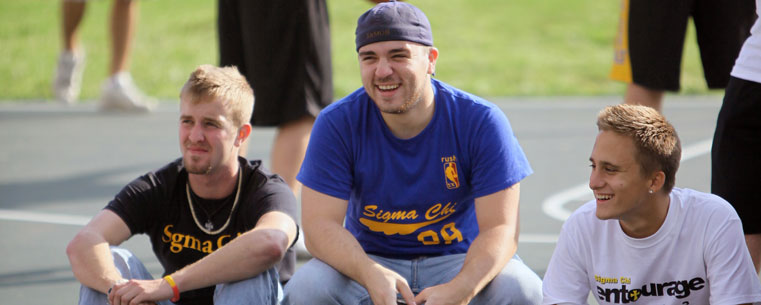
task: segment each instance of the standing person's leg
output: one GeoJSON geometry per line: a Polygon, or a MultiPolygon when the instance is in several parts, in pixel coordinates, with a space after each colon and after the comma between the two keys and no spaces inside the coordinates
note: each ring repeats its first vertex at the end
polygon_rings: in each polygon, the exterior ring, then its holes
{"type": "Polygon", "coordinates": [[[651,89],[634,83],[630,83],[627,87],[624,99],[624,103],[634,105],[642,105],[647,106],[653,108],[661,113],[662,108],[662,104],[664,93],[664,91],[660,90],[651,89]]]}
{"type": "Polygon", "coordinates": [[[111,55],[110,74],[113,75],[122,71],[127,71],[130,62],[131,56],[130,52],[135,31],[138,12],[138,1],[134,0],[114,0],[112,7],[110,26],[111,38],[111,55]]]}
{"type": "Polygon", "coordinates": [[[64,0],[62,3],[62,23],[63,45],[65,51],[71,52],[76,50],[78,45],[78,39],[77,32],[86,8],[86,1],[70,1],[64,0]]]}
{"type": "Polygon", "coordinates": [[[682,52],[687,25],[694,0],[669,1],[653,0],[621,0],[620,18],[615,47],[614,60],[610,75],[610,79],[628,83],[623,102],[627,104],[636,104],[648,106],[661,111],[664,91],[679,91],[679,86],[682,52]]]}
{"type": "Polygon", "coordinates": [[[110,23],[111,45],[111,57],[109,75],[114,75],[119,72],[128,71],[131,55],[130,51],[132,46],[136,25],[137,16],[139,12],[137,0],[113,0],[110,23]]]}
{"type": "Polygon", "coordinates": [[[761,84],[731,76],[729,81],[721,108],[718,115],[711,154],[711,192],[727,200],[735,209],[742,223],[747,245],[757,273],[761,268],[761,187],[758,175],[761,169],[761,119],[761,84]]]}
{"type": "Polygon", "coordinates": [[[761,272],[761,234],[745,234],[745,238],[747,246],[749,251],[755,268],[757,273],[761,272]]]}
{"type": "Polygon", "coordinates": [[[286,123],[278,127],[271,152],[272,171],[279,174],[289,186],[295,195],[299,197],[301,184],[295,179],[298,173],[305,155],[312,127],[315,119],[310,116],[304,116],[303,118],[286,123]]]}
{"type": "Polygon", "coordinates": [[[59,57],[53,83],[53,92],[56,99],[66,104],[70,104],[78,99],[81,87],[81,82],[84,65],[84,51],[79,47],[78,34],[78,29],[83,18],[86,7],[86,2],[82,1],[71,1],[65,0],[61,2],[62,24],[62,35],[63,49],[59,57]]]}
{"type": "Polygon", "coordinates": [[[144,112],[150,111],[156,102],[147,97],[136,87],[129,71],[132,44],[138,18],[138,0],[113,0],[110,23],[111,45],[111,55],[109,71],[109,77],[103,85],[100,106],[102,110],[122,110],[144,112]]]}

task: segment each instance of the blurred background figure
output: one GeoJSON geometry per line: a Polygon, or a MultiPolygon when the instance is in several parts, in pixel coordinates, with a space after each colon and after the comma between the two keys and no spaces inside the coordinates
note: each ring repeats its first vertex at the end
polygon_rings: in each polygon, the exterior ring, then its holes
{"type": "Polygon", "coordinates": [[[712,89],[726,88],[729,78],[729,73],[755,19],[753,0],[720,1],[716,0],[639,0],[635,1],[621,0],[621,8],[618,35],[615,44],[614,62],[610,75],[611,79],[628,83],[624,99],[626,104],[640,104],[661,110],[664,91],[679,91],[682,53],[688,21],[692,17],[697,33],[697,40],[707,86],[712,89]]]}
{"type": "MultiPolygon", "coordinates": [[[[711,192],[720,196],[732,204],[741,219],[746,242],[757,273],[761,270],[761,208],[761,188],[758,174],[761,170],[761,108],[761,22],[757,19],[751,30],[751,36],[746,40],[731,72],[731,76],[717,120],[712,149],[711,192]]],[[[756,12],[761,15],[761,0],[756,0],[756,12]]]]}
{"type": "MultiPolygon", "coordinates": [[[[138,11],[137,1],[131,0],[113,0],[110,23],[111,51],[109,78],[103,82],[101,95],[98,102],[99,110],[115,110],[147,112],[153,108],[155,100],[144,95],[135,85],[129,71],[130,52],[135,30],[138,11]]],[[[59,57],[53,82],[53,91],[56,99],[67,105],[76,102],[79,97],[83,71],[85,63],[85,49],[79,44],[78,31],[87,5],[85,0],[63,0],[62,5],[62,23],[63,49],[59,57]]]]}
{"type": "MultiPolygon", "coordinates": [[[[254,90],[255,100],[251,122],[253,126],[278,127],[271,151],[271,170],[282,177],[299,199],[301,185],[296,179],[304,157],[314,121],[320,110],[332,102],[333,90],[330,31],[327,5],[325,0],[284,0],[272,1],[218,0],[218,26],[220,66],[237,66],[254,90]]],[[[301,238],[295,247],[300,256],[310,256],[301,238]]],[[[240,155],[245,157],[248,145],[248,140],[241,146],[240,155]]]]}
{"type": "MultiPolygon", "coordinates": [[[[283,177],[298,198],[300,185],[295,178],[303,160],[314,120],[320,110],[332,102],[333,92],[329,20],[326,0],[314,0],[243,1],[239,0],[218,0],[218,27],[220,58],[220,66],[237,66],[253,88],[255,97],[254,110],[251,122],[253,126],[276,126],[277,130],[271,153],[271,170],[283,177]]],[[[247,147],[244,143],[240,155],[245,155],[247,147]]]]}

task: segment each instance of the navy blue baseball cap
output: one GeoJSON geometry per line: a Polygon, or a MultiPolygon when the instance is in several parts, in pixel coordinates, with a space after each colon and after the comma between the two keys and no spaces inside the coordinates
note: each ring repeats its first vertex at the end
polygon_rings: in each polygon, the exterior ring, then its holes
{"type": "Polygon", "coordinates": [[[357,51],[363,46],[374,42],[398,40],[415,42],[428,46],[433,46],[433,38],[429,21],[425,15],[421,10],[414,6],[405,2],[401,2],[393,1],[380,3],[360,16],[357,22],[357,27],[355,33],[355,42],[357,51]]]}

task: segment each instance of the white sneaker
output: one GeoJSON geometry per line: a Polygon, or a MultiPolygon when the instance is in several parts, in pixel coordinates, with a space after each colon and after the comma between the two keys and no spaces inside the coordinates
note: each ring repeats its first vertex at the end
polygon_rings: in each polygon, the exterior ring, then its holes
{"type": "Polygon", "coordinates": [[[135,85],[130,73],[122,71],[116,74],[107,79],[102,86],[102,93],[99,102],[99,109],[103,111],[110,111],[114,110],[118,111],[149,112],[154,108],[156,103],[155,99],[144,95],[135,85]]]}
{"type": "Polygon", "coordinates": [[[85,60],[85,56],[84,51],[79,51],[77,52],[65,51],[60,54],[53,82],[53,92],[56,99],[67,105],[74,103],[78,98],[80,93],[82,76],[85,60]]]}

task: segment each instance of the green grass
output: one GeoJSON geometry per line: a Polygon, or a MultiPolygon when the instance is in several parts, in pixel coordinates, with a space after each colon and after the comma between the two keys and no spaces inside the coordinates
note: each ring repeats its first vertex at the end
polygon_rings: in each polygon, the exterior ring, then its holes
{"type": "MultiPolygon", "coordinates": [[[[624,85],[608,79],[618,13],[618,1],[579,0],[575,1],[541,0],[408,0],[428,14],[434,30],[434,41],[440,52],[437,68],[437,78],[476,94],[486,96],[618,95],[622,94],[624,85]]],[[[189,73],[200,63],[218,63],[216,32],[216,0],[142,0],[136,37],[133,46],[131,70],[139,86],[148,94],[165,99],[174,99],[189,73]]],[[[60,30],[60,2],[55,0],[2,0],[0,6],[0,99],[51,99],[50,82],[61,45],[60,30]]],[[[335,97],[339,98],[361,86],[354,45],[354,30],[357,17],[371,7],[371,2],[362,0],[328,0],[331,22],[335,97]]],[[[98,97],[101,82],[107,75],[109,52],[108,20],[110,13],[111,0],[89,1],[79,37],[88,54],[82,93],[84,100],[98,97]]],[[[691,26],[685,45],[682,76],[682,93],[708,93],[704,82],[693,30],[691,26]]]]}

